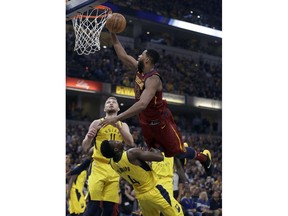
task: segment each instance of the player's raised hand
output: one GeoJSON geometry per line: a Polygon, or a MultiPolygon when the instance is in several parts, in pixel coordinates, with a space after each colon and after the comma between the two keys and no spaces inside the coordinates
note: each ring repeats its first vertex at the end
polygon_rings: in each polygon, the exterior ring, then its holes
{"type": "Polygon", "coordinates": [[[112,125],[118,129],[118,130],[122,128],[122,125],[120,121],[118,121],[114,124],[112,125]]]}
{"type": "Polygon", "coordinates": [[[90,128],[87,134],[88,137],[90,138],[94,138],[95,137],[98,130],[96,129],[98,128],[90,128]]]}
{"type": "Polygon", "coordinates": [[[94,138],[96,135],[98,131],[102,126],[101,123],[103,121],[99,121],[101,122],[97,125],[98,126],[94,125],[91,127],[90,127],[88,132],[87,135],[89,138],[94,138]]]}
{"type": "Polygon", "coordinates": [[[115,126],[115,124],[118,120],[117,121],[117,116],[113,116],[115,117],[107,117],[99,124],[103,127],[104,127],[110,124],[115,126]]]}

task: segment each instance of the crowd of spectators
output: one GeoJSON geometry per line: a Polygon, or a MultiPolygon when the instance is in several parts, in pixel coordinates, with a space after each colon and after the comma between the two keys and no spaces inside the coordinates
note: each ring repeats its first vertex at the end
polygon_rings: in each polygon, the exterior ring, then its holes
{"type": "Polygon", "coordinates": [[[196,35],[193,35],[193,37],[185,37],[179,38],[179,33],[172,33],[166,32],[162,33],[152,32],[147,33],[146,31],[139,36],[139,42],[143,43],[148,42],[156,43],[179,48],[192,51],[201,54],[205,54],[214,56],[219,57],[221,58],[222,54],[222,39],[216,38],[211,38],[203,43],[202,44],[201,37],[196,35]]]}
{"type": "MultiPolygon", "coordinates": [[[[209,118],[208,116],[202,115],[199,113],[193,113],[186,114],[182,113],[180,114],[174,113],[174,119],[178,126],[180,131],[181,131],[182,135],[186,137],[187,132],[189,138],[189,134],[192,130],[194,134],[206,134],[221,135],[222,131],[221,130],[221,125],[213,118],[209,118]],[[181,128],[186,128],[182,132],[181,128]]],[[[89,113],[84,113],[83,108],[79,108],[79,107],[75,101],[71,101],[67,99],[66,102],[66,119],[77,121],[91,122],[94,120],[92,116],[89,115],[89,113]]],[[[138,122],[137,117],[133,117],[126,120],[127,124],[132,125],[137,125],[138,122]]],[[[190,142],[193,140],[188,140],[186,141],[190,142]]]]}
{"type": "MultiPolygon", "coordinates": [[[[218,100],[222,100],[222,66],[221,62],[215,63],[211,63],[207,61],[200,55],[198,59],[187,56],[187,58],[180,58],[179,56],[167,54],[162,50],[158,70],[163,78],[164,84],[163,82],[164,91],[166,92],[184,95],[194,96],[218,100]]],[[[98,81],[110,83],[113,85],[121,85],[129,87],[133,87],[134,85],[135,71],[131,71],[126,67],[122,63],[117,57],[113,48],[114,47],[108,47],[96,53],[88,55],[79,55],[73,51],[73,47],[74,39],[73,32],[67,32],[66,61],[66,76],[75,77],[98,81]]],[[[127,47],[125,51],[136,58],[144,50],[140,49],[132,49],[127,47]]]]}
{"type": "Polygon", "coordinates": [[[175,0],[163,1],[157,1],[135,0],[129,0],[125,1],[117,0],[111,0],[110,2],[116,5],[121,5],[119,6],[128,7],[137,10],[143,10],[148,11],[152,13],[166,17],[172,18],[189,22],[199,25],[217,29],[222,30],[222,0],[208,0],[204,1],[200,0],[183,0],[179,1],[175,0]]]}

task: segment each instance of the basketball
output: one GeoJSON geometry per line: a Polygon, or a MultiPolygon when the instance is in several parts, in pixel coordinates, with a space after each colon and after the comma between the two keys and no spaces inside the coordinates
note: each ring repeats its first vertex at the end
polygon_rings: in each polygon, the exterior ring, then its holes
{"type": "Polygon", "coordinates": [[[110,31],[108,32],[115,33],[119,33],[123,32],[126,27],[126,21],[125,17],[121,14],[117,13],[112,13],[112,14],[108,16],[106,23],[106,28],[110,31]]]}

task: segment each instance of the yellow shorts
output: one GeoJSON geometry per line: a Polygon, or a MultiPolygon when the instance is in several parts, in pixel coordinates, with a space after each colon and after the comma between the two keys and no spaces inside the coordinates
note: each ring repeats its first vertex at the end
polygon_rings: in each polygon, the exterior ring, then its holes
{"type": "Polygon", "coordinates": [[[88,178],[88,190],[90,197],[91,200],[96,201],[107,201],[117,203],[119,203],[119,194],[118,196],[119,188],[119,180],[120,178],[118,174],[111,168],[110,164],[105,163],[97,161],[98,160],[93,160],[91,168],[91,173],[88,178]]]}
{"type": "Polygon", "coordinates": [[[156,187],[149,191],[145,193],[140,194],[136,194],[136,198],[138,199],[141,210],[142,210],[143,216],[159,216],[159,215],[161,211],[164,216],[184,216],[181,205],[174,199],[173,195],[170,195],[165,188],[158,184],[156,187]]]}

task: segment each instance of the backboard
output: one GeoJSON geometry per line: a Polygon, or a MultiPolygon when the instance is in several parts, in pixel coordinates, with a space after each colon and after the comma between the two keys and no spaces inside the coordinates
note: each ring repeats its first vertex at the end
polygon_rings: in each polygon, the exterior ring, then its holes
{"type": "Polygon", "coordinates": [[[108,0],[68,0],[66,3],[66,19],[70,19],[78,13],[82,13],[86,11],[95,6],[105,3],[108,0]]]}

